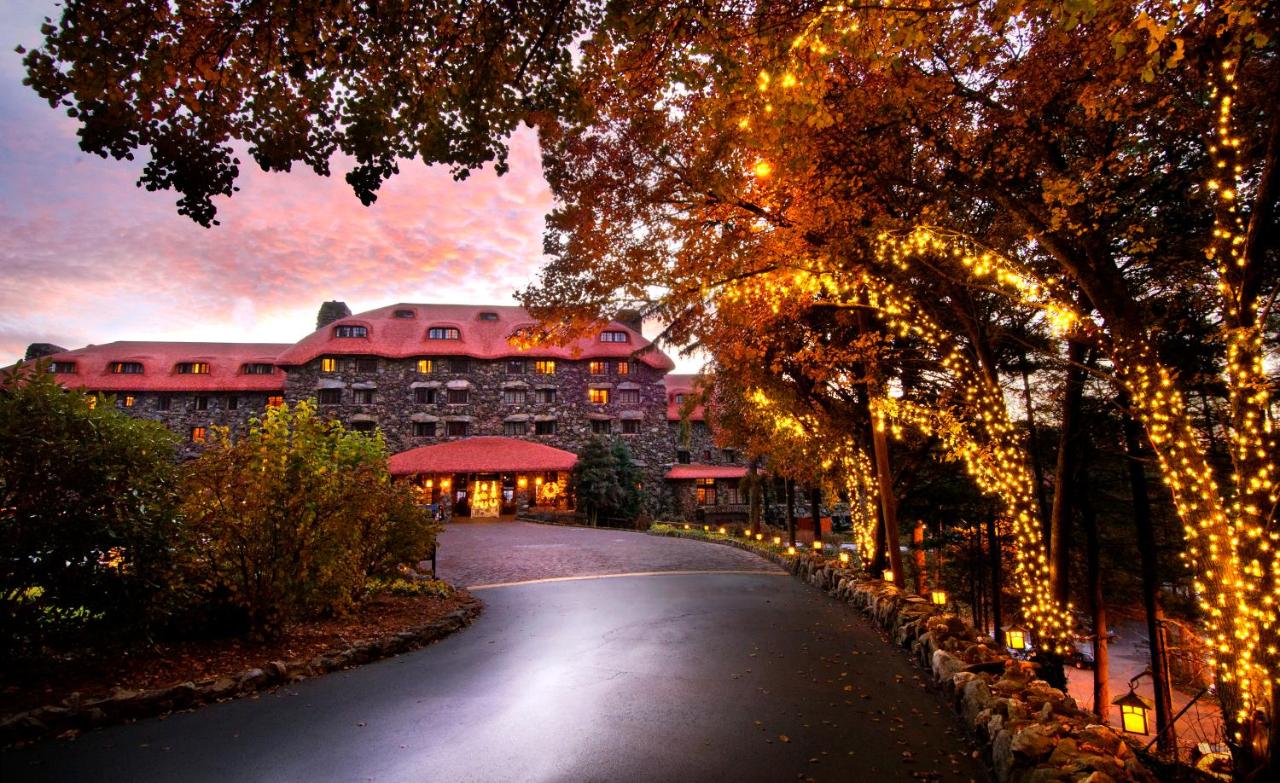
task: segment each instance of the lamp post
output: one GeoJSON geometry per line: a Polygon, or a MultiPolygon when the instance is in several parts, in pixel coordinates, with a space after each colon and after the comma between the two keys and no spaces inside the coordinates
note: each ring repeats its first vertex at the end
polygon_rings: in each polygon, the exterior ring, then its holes
{"type": "Polygon", "coordinates": [[[1112,701],[1112,704],[1121,707],[1121,725],[1123,730],[1128,733],[1145,735],[1149,734],[1149,712],[1155,707],[1153,702],[1136,693],[1135,688],[1136,681],[1140,675],[1130,682],[1130,688],[1128,693],[1112,701]]]}
{"type": "Polygon", "coordinates": [[[885,569],[882,575],[884,581],[891,583],[895,582],[895,575],[893,569],[885,569]]]}
{"type": "Polygon", "coordinates": [[[1005,638],[1005,644],[1009,649],[1017,651],[1024,651],[1028,649],[1030,644],[1029,633],[1026,629],[1018,625],[1011,625],[1004,628],[1005,638]]]}
{"type": "Polygon", "coordinates": [[[948,597],[945,590],[937,589],[931,590],[931,600],[933,605],[943,608],[947,605],[948,597]]]}

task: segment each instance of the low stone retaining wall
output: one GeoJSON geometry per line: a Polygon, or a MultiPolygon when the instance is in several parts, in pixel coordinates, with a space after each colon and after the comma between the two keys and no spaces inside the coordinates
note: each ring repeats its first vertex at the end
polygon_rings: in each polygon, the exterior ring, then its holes
{"type": "Polygon", "coordinates": [[[1118,783],[1122,781],[1156,782],[1156,778],[1117,731],[1098,723],[1095,715],[1080,709],[1072,697],[1036,678],[1033,665],[1011,658],[1004,649],[953,614],[941,612],[922,598],[883,581],[867,579],[821,556],[803,551],[793,556],[737,539],[693,535],[671,528],[653,534],[699,539],[752,551],[787,568],[794,576],[861,610],[887,631],[895,643],[909,650],[930,670],[979,744],[999,783],[1118,783]]]}
{"type": "Polygon", "coordinates": [[[480,614],[483,604],[479,599],[466,595],[464,604],[431,622],[383,637],[358,640],[345,650],[323,654],[308,660],[278,660],[231,676],[183,683],[169,687],[139,691],[117,689],[104,699],[83,700],[75,693],[60,705],[51,705],[10,716],[0,722],[0,748],[37,739],[146,718],[251,694],[306,678],[352,667],[413,650],[439,640],[467,626],[480,614]]]}

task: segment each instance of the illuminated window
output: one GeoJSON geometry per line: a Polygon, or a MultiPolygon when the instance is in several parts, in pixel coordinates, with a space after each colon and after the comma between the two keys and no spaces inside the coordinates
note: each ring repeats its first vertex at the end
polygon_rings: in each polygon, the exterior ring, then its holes
{"type": "Polygon", "coordinates": [[[464,404],[469,403],[469,389],[449,389],[447,395],[447,402],[450,404],[464,404]]]}
{"type": "Polygon", "coordinates": [[[527,434],[527,423],[523,421],[506,421],[503,426],[503,434],[507,436],[523,436],[527,434]]]}
{"type": "Polygon", "coordinates": [[[284,396],[273,395],[267,397],[267,407],[272,408],[284,406],[284,396]]]}
{"type": "Polygon", "coordinates": [[[428,329],[427,337],[431,340],[456,340],[460,339],[460,330],[454,327],[432,327],[428,329]]]}
{"type": "Polygon", "coordinates": [[[640,403],[641,399],[640,390],[636,389],[619,389],[617,396],[617,401],[626,404],[633,404],[640,403]]]}
{"type": "Polygon", "coordinates": [[[611,434],[612,430],[612,424],[611,420],[591,420],[591,429],[593,434],[611,434]]]}
{"type": "Polygon", "coordinates": [[[640,433],[640,420],[630,419],[622,420],[622,433],[625,435],[632,435],[640,433]]]}
{"type": "Polygon", "coordinates": [[[589,373],[593,375],[605,375],[608,371],[608,363],[604,361],[591,361],[589,364],[589,373]]]}
{"type": "Polygon", "coordinates": [[[339,325],[334,328],[334,336],[338,338],[366,338],[368,335],[368,330],[366,326],[358,325],[339,325]]]}
{"type": "Polygon", "coordinates": [[[413,435],[416,437],[434,437],[436,434],[436,422],[413,422],[413,435]]]}
{"type": "Polygon", "coordinates": [[[97,395],[86,395],[84,399],[88,408],[91,410],[95,409],[97,404],[97,395]]]}
{"type": "Polygon", "coordinates": [[[701,506],[712,506],[716,505],[716,485],[714,479],[706,478],[696,479],[697,504],[701,506]]]}
{"type": "Polygon", "coordinates": [[[416,364],[418,374],[429,374],[434,372],[434,362],[430,359],[419,359],[416,364]]]}
{"type": "Polygon", "coordinates": [[[203,362],[188,362],[177,364],[177,372],[180,374],[209,374],[210,370],[210,364],[203,362]]]}
{"type": "Polygon", "coordinates": [[[330,357],[321,358],[321,371],[327,373],[332,373],[337,371],[337,359],[330,357]]]}
{"type": "Polygon", "coordinates": [[[534,372],[538,374],[550,375],[556,373],[556,362],[553,360],[538,360],[534,362],[534,372]]]}
{"type": "Polygon", "coordinates": [[[317,400],[320,405],[337,405],[341,403],[342,397],[342,389],[319,389],[317,392],[317,400]]]}
{"type": "Polygon", "coordinates": [[[609,400],[609,389],[592,388],[588,390],[588,399],[590,403],[600,405],[608,404],[609,400]]]}
{"type": "Polygon", "coordinates": [[[556,420],[547,420],[545,421],[535,421],[535,435],[552,435],[556,434],[556,420]]]}
{"type": "Polygon", "coordinates": [[[630,361],[623,360],[615,363],[615,371],[617,375],[630,375],[630,361]]]}
{"type": "Polygon", "coordinates": [[[361,357],[354,360],[355,370],[361,373],[376,373],[378,368],[376,358],[368,357],[361,357]]]}
{"type": "Polygon", "coordinates": [[[624,331],[614,330],[609,330],[601,333],[600,338],[600,342],[617,343],[625,343],[629,341],[628,333],[624,331]]]}
{"type": "Polygon", "coordinates": [[[194,400],[195,406],[195,410],[200,411],[206,411],[209,407],[209,398],[206,396],[196,396],[194,400]]]}
{"type": "Polygon", "coordinates": [[[162,395],[157,398],[157,410],[162,411],[168,411],[171,409],[172,401],[170,396],[162,395]]]}
{"type": "Polygon", "coordinates": [[[415,403],[420,404],[433,404],[437,402],[437,390],[430,388],[415,388],[415,403]]]}
{"type": "Polygon", "coordinates": [[[122,362],[114,362],[110,363],[109,368],[110,372],[116,374],[143,374],[143,365],[139,362],[122,362]]]}
{"type": "Polygon", "coordinates": [[[506,372],[509,374],[524,374],[527,370],[526,362],[522,359],[509,359],[506,364],[506,372]]]}
{"type": "Polygon", "coordinates": [[[537,402],[542,404],[555,403],[557,400],[557,390],[554,388],[544,388],[536,390],[536,396],[537,402]]]}
{"type": "Polygon", "coordinates": [[[126,395],[121,398],[121,403],[122,407],[129,408],[134,407],[135,403],[135,397],[132,395],[126,395]]]}
{"type": "Polygon", "coordinates": [[[393,317],[399,319],[411,319],[415,317],[415,311],[411,309],[398,309],[393,312],[393,317]]]}
{"type": "Polygon", "coordinates": [[[203,443],[206,441],[207,431],[206,427],[200,426],[192,427],[191,434],[191,441],[194,443],[203,443]]]}
{"type": "Polygon", "coordinates": [[[503,403],[509,405],[524,405],[527,401],[527,391],[524,389],[503,389],[503,403]]]}
{"type": "Polygon", "coordinates": [[[446,424],[446,435],[449,437],[466,437],[469,433],[469,422],[465,421],[448,421],[446,424]]]}
{"type": "Polygon", "coordinates": [[[266,363],[247,363],[242,366],[242,373],[252,375],[268,375],[274,373],[274,365],[266,363]]]}
{"type": "Polygon", "coordinates": [[[77,366],[75,362],[61,362],[55,361],[50,364],[49,368],[49,372],[57,374],[73,374],[77,372],[77,366]]]}
{"type": "Polygon", "coordinates": [[[374,389],[353,389],[353,403],[359,405],[366,405],[373,404],[374,400],[374,389]]]}

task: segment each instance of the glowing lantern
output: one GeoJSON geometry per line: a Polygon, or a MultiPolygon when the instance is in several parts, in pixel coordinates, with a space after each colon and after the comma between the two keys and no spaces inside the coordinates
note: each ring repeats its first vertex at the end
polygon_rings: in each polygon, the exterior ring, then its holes
{"type": "Polygon", "coordinates": [[[767,160],[758,160],[753,167],[753,172],[757,178],[767,178],[772,172],[772,166],[767,160]]]}
{"type": "Polygon", "coordinates": [[[424,481],[424,487],[427,489],[432,489],[434,485],[434,480],[429,478],[424,481]]]}
{"type": "Polygon", "coordinates": [[[721,535],[726,535],[727,533],[727,529],[723,526],[718,529],[718,533],[721,535]]]}
{"type": "Polygon", "coordinates": [[[691,526],[687,523],[683,525],[683,529],[687,530],[691,529],[691,526]]]}
{"type": "Polygon", "coordinates": [[[1006,647],[1015,650],[1024,650],[1028,648],[1029,642],[1028,633],[1026,629],[1016,625],[1005,628],[1006,647]]]}
{"type": "Polygon", "coordinates": [[[842,565],[848,565],[850,562],[850,556],[848,552],[843,552],[843,551],[839,553],[839,560],[842,565]]]}
{"type": "Polygon", "coordinates": [[[518,488],[522,489],[526,489],[528,485],[527,477],[522,476],[518,478],[517,483],[518,488]]]}
{"type": "Polygon", "coordinates": [[[762,541],[764,537],[762,533],[757,533],[754,538],[758,541],[762,541]]]}
{"type": "Polygon", "coordinates": [[[451,483],[451,478],[447,477],[441,479],[441,488],[446,491],[450,489],[451,483]]]}
{"type": "Polygon", "coordinates": [[[821,541],[814,541],[813,546],[814,550],[819,551],[823,550],[823,545],[821,541]]]}
{"type": "Polygon", "coordinates": [[[796,553],[796,548],[793,546],[788,546],[786,552],[789,555],[795,555],[796,553]]]}
{"type": "Polygon", "coordinates": [[[702,528],[704,531],[705,532],[709,532],[710,529],[708,525],[703,525],[702,528]]]}
{"type": "Polygon", "coordinates": [[[894,582],[894,573],[892,569],[887,569],[883,571],[883,580],[890,583],[894,582]]]}
{"type": "Polygon", "coordinates": [[[931,598],[933,605],[941,607],[947,605],[947,594],[944,590],[936,589],[931,592],[931,598]]]}
{"type": "Polygon", "coordinates": [[[1121,708],[1122,727],[1125,732],[1136,734],[1149,734],[1148,714],[1154,706],[1153,702],[1136,693],[1131,687],[1127,694],[1116,699],[1111,703],[1121,708]]]}

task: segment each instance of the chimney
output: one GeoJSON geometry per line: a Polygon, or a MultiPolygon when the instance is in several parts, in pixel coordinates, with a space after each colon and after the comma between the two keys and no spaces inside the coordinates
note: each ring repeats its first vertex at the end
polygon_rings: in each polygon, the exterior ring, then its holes
{"type": "Polygon", "coordinates": [[[643,319],[641,313],[635,309],[625,308],[619,310],[615,316],[614,320],[633,330],[638,334],[642,334],[642,323],[643,319]]]}
{"type": "Polygon", "coordinates": [[[331,300],[323,303],[318,311],[316,328],[320,329],[336,320],[350,316],[352,312],[345,302],[331,300]]]}
{"type": "Polygon", "coordinates": [[[24,361],[28,361],[55,354],[64,352],[68,349],[52,344],[46,343],[32,343],[27,347],[24,361]]]}

